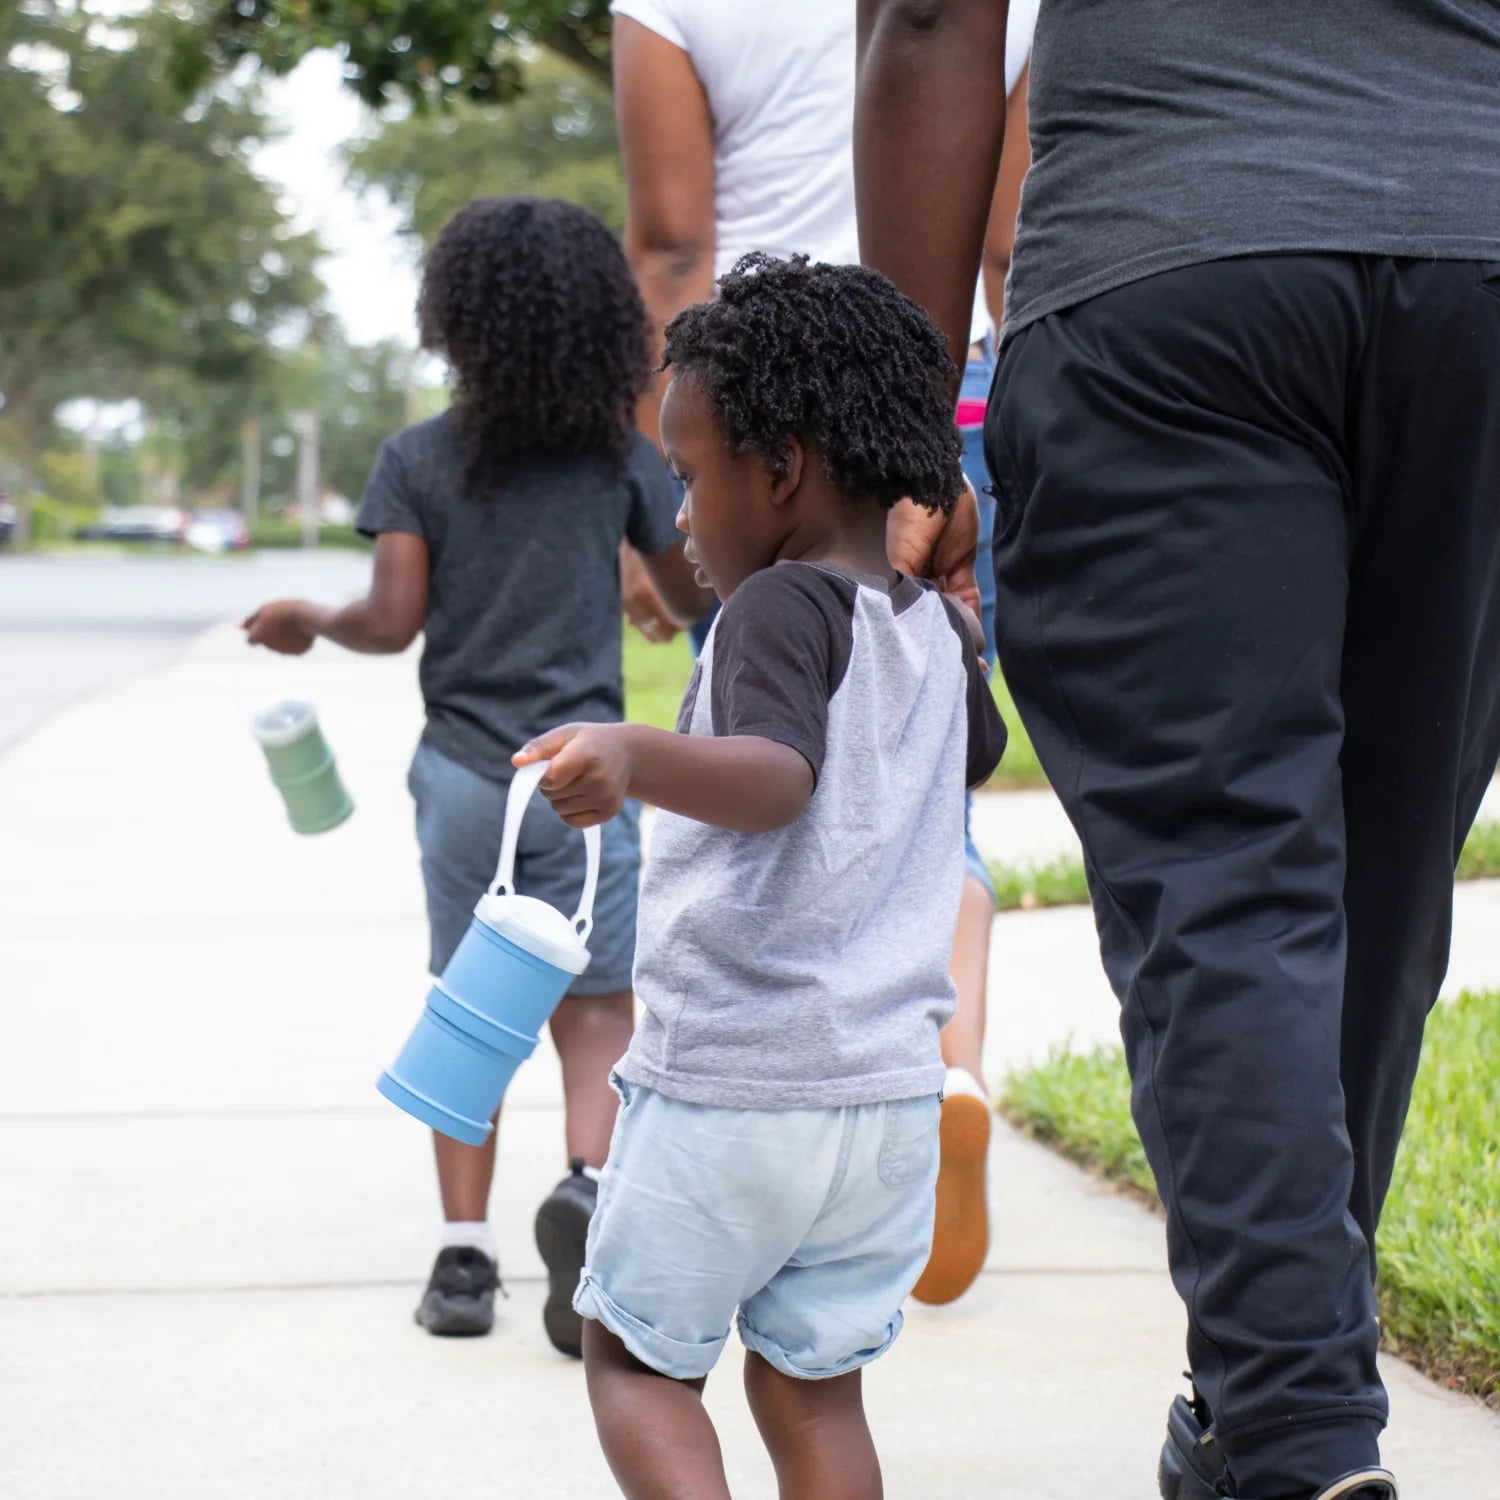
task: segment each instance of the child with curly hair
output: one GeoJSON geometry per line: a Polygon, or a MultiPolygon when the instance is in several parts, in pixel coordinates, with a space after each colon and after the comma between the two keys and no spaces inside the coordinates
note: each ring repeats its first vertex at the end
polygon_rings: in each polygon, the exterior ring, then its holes
{"type": "Polygon", "coordinates": [[[963,607],[886,562],[886,512],[903,497],[947,512],[964,485],[947,381],[954,372],[943,338],[920,309],[874,271],[749,255],[722,279],[718,301],[688,308],[666,328],[662,440],[686,493],[679,519],[700,577],[725,601],[691,678],[675,734],[632,724],[562,726],[522,749],[516,764],[552,759],[541,787],[564,821],[580,828],[612,818],[631,796],[661,808],[643,885],[635,983],[646,1013],[615,1073],[621,1104],[577,1295],[590,1397],[605,1454],[626,1496],[728,1496],[720,1448],[700,1395],[735,1320],[746,1347],[746,1392],[785,1496],[872,1500],[882,1492],[879,1465],[862,1408],[860,1369],[889,1348],[932,1243],[943,1065],[938,1032],[954,1008],[947,956],[963,883],[964,792],[994,771],[1006,738],[977,657],[978,623],[963,607]]]}
{"type": "MultiPolygon", "coordinates": [[[[669,609],[684,624],[702,616],[712,599],[696,585],[675,526],[677,496],[655,446],[635,431],[632,412],[649,376],[646,314],[619,245],[597,218],[565,202],[520,197],[475,200],[448,222],[428,256],[418,310],[422,346],[445,356],[456,380],[451,409],[385,440],[361,503],[356,525],[376,542],[370,595],[339,610],[296,599],[270,602],[245,621],[249,641],[289,655],[306,652],[318,636],[363,653],[401,652],[424,631],[420,678],[427,723],[409,773],[431,933],[430,972],[441,974],[496,866],[513,753],[539,731],[564,720],[617,722],[623,714],[619,548],[624,539],[640,552],[669,609]]],[[[623,802],[604,830],[590,964],[550,1023],[563,1069],[569,1174],[537,1212],[536,1233],[551,1283],[543,1321],[556,1348],[578,1355],[581,1325],[571,1305],[617,1104],[607,1077],[630,1041],[639,853],[638,807],[623,802]]],[[[484,1334],[492,1325],[498,1265],[487,1213],[496,1139],[474,1148],[434,1134],[445,1232],[416,1320],[434,1334],[484,1334]]],[[[520,889],[570,910],[583,881],[583,843],[539,800],[523,821],[516,872],[520,889]]]]}

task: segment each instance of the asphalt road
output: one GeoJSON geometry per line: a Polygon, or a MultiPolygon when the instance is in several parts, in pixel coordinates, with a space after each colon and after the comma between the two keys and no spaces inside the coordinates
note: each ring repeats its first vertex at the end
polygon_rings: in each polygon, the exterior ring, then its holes
{"type": "Polygon", "coordinates": [[[194,635],[226,619],[241,617],[266,599],[292,593],[335,603],[357,594],[368,578],[368,556],[333,550],[313,553],[277,552],[222,559],[197,556],[89,557],[0,557],[0,750],[18,739],[43,720],[73,702],[173,660],[194,635]]]}

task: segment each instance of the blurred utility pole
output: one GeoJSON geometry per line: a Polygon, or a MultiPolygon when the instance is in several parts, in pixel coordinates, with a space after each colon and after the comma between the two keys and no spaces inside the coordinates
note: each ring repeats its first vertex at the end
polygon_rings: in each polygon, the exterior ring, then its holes
{"type": "Polygon", "coordinates": [[[316,548],[318,544],[319,519],[318,510],[319,468],[319,419],[316,412],[305,411],[292,414],[292,426],[298,437],[297,489],[298,505],[301,516],[303,547],[316,548]]]}
{"type": "Polygon", "coordinates": [[[421,402],[422,394],[417,375],[419,351],[409,351],[404,360],[405,425],[410,426],[415,425],[421,418],[421,402]]]}
{"type": "Polygon", "coordinates": [[[240,503],[242,515],[247,528],[253,528],[257,522],[261,480],[261,424],[259,416],[251,415],[243,420],[241,430],[241,448],[240,503]]]}

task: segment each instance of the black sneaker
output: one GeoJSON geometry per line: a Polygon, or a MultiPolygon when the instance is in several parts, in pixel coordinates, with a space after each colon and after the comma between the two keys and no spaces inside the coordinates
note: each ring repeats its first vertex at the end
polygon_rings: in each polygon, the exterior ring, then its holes
{"type": "MultiPolygon", "coordinates": [[[[1168,1433],[1159,1464],[1158,1483],[1163,1500],[1217,1500],[1234,1494],[1222,1452],[1215,1443],[1210,1429],[1204,1427],[1205,1410],[1195,1391],[1192,1400],[1178,1396],[1169,1408],[1168,1433]]],[[[1395,1478],[1386,1470],[1377,1468],[1351,1472],[1321,1489],[1310,1500],[1399,1500],[1395,1478]]]]}
{"type": "Polygon", "coordinates": [[[438,1253],[422,1302],[415,1313],[415,1321],[436,1336],[475,1336],[490,1333],[494,1319],[494,1293],[500,1286],[497,1263],[482,1251],[472,1246],[446,1247],[438,1253]]]}
{"type": "Polygon", "coordinates": [[[543,1314],[544,1326],[550,1341],[558,1351],[573,1358],[581,1357],[582,1321],[572,1304],[584,1263],[588,1227],[597,1203],[598,1183],[585,1174],[582,1160],[572,1160],[570,1175],[563,1179],[539,1208],[535,1222],[536,1245],[548,1271],[549,1291],[543,1314]]]}
{"type": "Polygon", "coordinates": [[[1194,1393],[1193,1401],[1181,1396],[1174,1399],[1169,1410],[1167,1432],[1158,1467],[1158,1484],[1162,1500],[1220,1500],[1231,1493],[1226,1462],[1209,1429],[1203,1425],[1205,1412],[1194,1393]]]}

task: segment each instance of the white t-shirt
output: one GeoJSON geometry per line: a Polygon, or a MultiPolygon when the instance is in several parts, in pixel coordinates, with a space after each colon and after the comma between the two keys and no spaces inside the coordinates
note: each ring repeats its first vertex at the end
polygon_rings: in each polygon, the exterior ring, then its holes
{"type": "MultiPolygon", "coordinates": [[[[612,0],[612,13],[638,22],[687,53],[707,95],[715,133],[716,279],[753,249],[781,256],[803,253],[818,261],[849,263],[859,261],[852,162],[852,138],[856,53],[856,0],[612,0]]],[[[1039,0],[1012,0],[1007,38],[1006,87],[1009,95],[1028,57],[1039,0]]],[[[980,297],[975,314],[975,338],[982,337],[990,325],[980,297]]]]}

